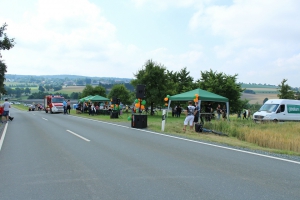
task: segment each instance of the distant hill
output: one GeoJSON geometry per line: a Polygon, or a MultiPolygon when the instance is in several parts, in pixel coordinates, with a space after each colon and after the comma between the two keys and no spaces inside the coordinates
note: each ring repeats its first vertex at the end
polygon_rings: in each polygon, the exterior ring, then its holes
{"type": "Polygon", "coordinates": [[[9,74],[5,74],[5,78],[8,79],[12,79],[16,80],[17,79],[21,79],[33,77],[43,77],[47,79],[64,79],[66,78],[70,80],[80,79],[89,78],[93,80],[110,80],[112,79],[118,81],[122,81],[127,82],[131,80],[131,78],[127,78],[111,77],[90,77],[88,76],[72,75],[67,74],[63,75],[25,75],[9,74]]]}
{"type": "Polygon", "coordinates": [[[244,88],[248,88],[246,89],[253,88],[269,88],[276,89],[279,87],[275,85],[260,84],[249,84],[241,83],[241,87],[244,88]]]}
{"type": "Polygon", "coordinates": [[[242,93],[241,99],[248,99],[250,104],[254,104],[258,103],[259,104],[263,104],[263,100],[266,98],[271,99],[278,99],[277,95],[278,93],[278,86],[274,85],[260,84],[250,84],[240,83],[242,88],[245,89],[244,93],[242,93]]]}
{"type": "Polygon", "coordinates": [[[257,104],[255,103],[262,104],[263,104],[263,102],[265,98],[272,99],[278,99],[277,94],[267,93],[252,94],[242,93],[241,99],[243,100],[245,99],[249,100],[250,105],[251,104],[257,104]]]}

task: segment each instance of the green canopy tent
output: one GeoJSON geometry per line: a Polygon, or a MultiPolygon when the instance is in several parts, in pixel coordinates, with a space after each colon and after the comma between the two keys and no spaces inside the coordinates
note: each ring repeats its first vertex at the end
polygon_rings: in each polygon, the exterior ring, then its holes
{"type": "Polygon", "coordinates": [[[198,89],[193,90],[183,93],[171,96],[169,98],[168,110],[169,110],[171,102],[172,101],[193,101],[191,100],[195,99],[195,94],[198,94],[198,104],[200,108],[201,106],[201,102],[204,101],[222,102],[226,102],[227,118],[228,120],[229,112],[229,102],[228,98],[212,93],[202,89],[198,88],[198,89]]]}
{"type": "Polygon", "coordinates": [[[88,99],[89,100],[93,102],[98,102],[109,101],[111,100],[105,97],[103,97],[99,95],[96,95],[88,99]]]}
{"type": "Polygon", "coordinates": [[[88,96],[87,96],[83,98],[79,99],[79,102],[84,102],[90,100],[88,99],[94,96],[90,95],[88,96]]]}

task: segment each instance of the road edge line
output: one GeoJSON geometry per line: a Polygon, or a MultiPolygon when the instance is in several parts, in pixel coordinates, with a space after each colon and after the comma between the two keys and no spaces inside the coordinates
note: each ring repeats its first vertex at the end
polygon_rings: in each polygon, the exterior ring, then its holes
{"type": "Polygon", "coordinates": [[[0,139],[0,151],[1,151],[4,140],[6,134],[8,123],[6,123],[4,129],[2,133],[2,135],[0,139]]]}

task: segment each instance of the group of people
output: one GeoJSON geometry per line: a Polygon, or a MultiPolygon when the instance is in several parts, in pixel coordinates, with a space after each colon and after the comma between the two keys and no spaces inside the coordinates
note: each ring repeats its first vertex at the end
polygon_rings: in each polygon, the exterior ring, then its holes
{"type": "MultiPolygon", "coordinates": [[[[194,124],[194,123],[198,123],[200,117],[202,124],[203,122],[202,116],[201,118],[200,116],[200,112],[201,110],[198,104],[198,102],[195,102],[195,105],[192,104],[192,101],[189,101],[189,104],[186,109],[185,113],[186,117],[184,121],[184,126],[183,131],[186,131],[186,128],[189,123],[190,127],[190,130],[193,130],[194,124]]],[[[216,119],[220,120],[222,115],[223,120],[227,119],[227,112],[226,105],[223,106],[223,109],[219,103],[216,109],[216,110],[218,118],[216,119]]],[[[211,121],[213,110],[212,106],[210,102],[208,102],[205,107],[205,117],[206,121],[211,121]]]]}
{"type": "Polygon", "coordinates": [[[172,110],[172,117],[176,116],[174,117],[180,117],[182,110],[181,106],[179,105],[175,106],[172,110]]]}
{"type": "Polygon", "coordinates": [[[195,123],[197,123],[199,119],[200,109],[197,102],[196,101],[195,106],[192,105],[192,101],[189,101],[189,104],[186,109],[185,112],[186,117],[184,121],[184,126],[183,131],[186,131],[186,128],[189,123],[190,127],[190,130],[193,130],[194,124],[195,123]]]}
{"type": "MultiPolygon", "coordinates": [[[[101,105],[100,107],[100,102],[87,102],[81,103],[81,102],[77,105],[76,110],[79,112],[88,112],[89,115],[93,115],[97,114],[97,111],[100,110],[109,111],[113,109],[108,105],[101,105]]],[[[128,112],[128,105],[126,108],[128,112]]]]}
{"type": "Polygon", "coordinates": [[[221,115],[223,119],[223,120],[227,119],[227,110],[225,104],[222,109],[219,103],[216,109],[218,118],[217,116],[218,121],[220,118],[221,120],[221,115]]]}
{"type": "Polygon", "coordinates": [[[70,100],[66,100],[68,101],[64,100],[63,102],[64,114],[70,114],[71,107],[71,103],[70,100]]]}
{"type": "Polygon", "coordinates": [[[9,104],[8,99],[5,99],[5,101],[1,107],[0,108],[0,113],[2,117],[1,121],[2,123],[6,123],[9,119],[11,122],[14,118],[15,117],[11,117],[9,111],[9,110],[11,107],[10,102],[9,104]]]}

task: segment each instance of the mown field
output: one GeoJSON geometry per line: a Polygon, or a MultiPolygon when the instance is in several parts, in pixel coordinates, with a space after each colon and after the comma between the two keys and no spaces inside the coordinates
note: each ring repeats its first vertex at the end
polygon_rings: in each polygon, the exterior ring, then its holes
{"type": "Polygon", "coordinates": [[[68,87],[63,87],[62,90],[57,91],[58,93],[62,93],[70,95],[71,93],[76,92],[82,92],[85,87],[86,86],[66,86],[68,87]]]}

